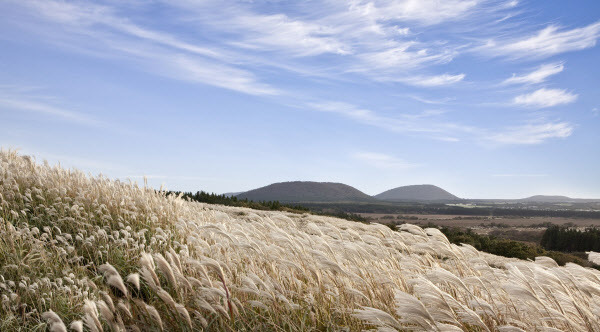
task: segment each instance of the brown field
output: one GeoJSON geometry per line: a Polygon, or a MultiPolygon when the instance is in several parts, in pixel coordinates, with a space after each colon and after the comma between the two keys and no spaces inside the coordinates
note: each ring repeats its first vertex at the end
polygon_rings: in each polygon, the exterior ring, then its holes
{"type": "Polygon", "coordinates": [[[575,226],[581,227],[594,226],[600,226],[600,219],[578,218],[546,217],[493,217],[458,215],[408,214],[389,214],[361,213],[360,215],[374,222],[386,224],[405,221],[405,222],[424,225],[430,222],[439,226],[452,226],[469,228],[483,225],[498,224],[503,224],[514,227],[520,227],[531,228],[531,226],[538,225],[549,222],[553,224],[562,225],[571,223],[575,226]]]}
{"type": "Polygon", "coordinates": [[[558,225],[564,225],[568,224],[582,229],[586,227],[593,226],[600,227],[600,219],[578,218],[542,217],[485,217],[481,216],[453,215],[399,214],[377,214],[363,213],[361,215],[370,221],[385,224],[401,223],[405,222],[423,226],[431,223],[437,226],[450,227],[470,228],[475,233],[480,234],[491,235],[518,241],[533,243],[539,243],[546,228],[544,223],[550,223],[558,225]]]}

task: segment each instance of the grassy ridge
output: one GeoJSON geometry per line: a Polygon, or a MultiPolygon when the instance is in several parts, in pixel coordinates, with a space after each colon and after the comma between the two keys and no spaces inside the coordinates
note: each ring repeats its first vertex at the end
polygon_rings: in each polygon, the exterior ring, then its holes
{"type": "Polygon", "coordinates": [[[471,246],[451,244],[440,230],[405,224],[396,232],[383,225],[369,225],[331,217],[200,203],[151,189],[36,163],[13,152],[1,151],[0,159],[0,331],[64,331],[68,325],[75,331],[185,331],[220,330],[230,331],[383,330],[480,331],[593,330],[600,326],[600,309],[595,302],[600,290],[600,272],[570,263],[561,268],[550,258],[538,257],[532,262],[506,258],[481,252],[471,246]]]}

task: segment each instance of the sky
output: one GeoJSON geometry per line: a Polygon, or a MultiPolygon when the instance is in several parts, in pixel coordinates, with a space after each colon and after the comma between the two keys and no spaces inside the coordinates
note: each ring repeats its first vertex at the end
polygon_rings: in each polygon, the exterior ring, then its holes
{"type": "Polygon", "coordinates": [[[293,180],[343,182],[371,195],[402,185],[435,184],[462,198],[519,198],[540,194],[600,199],[600,47],[600,3],[596,0],[567,1],[557,0],[426,0],[368,1],[310,0],[303,1],[123,0],[83,1],[30,0],[0,1],[0,145],[51,163],[125,180],[173,190],[223,192],[245,191],[277,182],[293,180]]]}

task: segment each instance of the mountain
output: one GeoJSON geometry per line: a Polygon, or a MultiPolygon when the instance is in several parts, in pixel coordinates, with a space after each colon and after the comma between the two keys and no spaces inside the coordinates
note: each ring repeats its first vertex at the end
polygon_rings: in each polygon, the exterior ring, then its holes
{"type": "Polygon", "coordinates": [[[286,182],[276,183],[263,187],[245,192],[235,196],[242,199],[247,198],[248,200],[259,201],[302,202],[345,202],[374,201],[372,197],[352,187],[341,183],[300,181],[294,181],[292,182],[286,182]]]}
{"type": "Polygon", "coordinates": [[[376,195],[374,197],[381,200],[394,201],[433,201],[456,200],[461,199],[436,186],[427,184],[425,185],[412,185],[395,188],[376,195]]]}
{"type": "Polygon", "coordinates": [[[552,196],[548,195],[536,195],[526,198],[522,199],[519,201],[530,202],[548,203],[552,203],[567,202],[574,201],[577,200],[566,196],[560,196],[556,195],[552,196]]]}

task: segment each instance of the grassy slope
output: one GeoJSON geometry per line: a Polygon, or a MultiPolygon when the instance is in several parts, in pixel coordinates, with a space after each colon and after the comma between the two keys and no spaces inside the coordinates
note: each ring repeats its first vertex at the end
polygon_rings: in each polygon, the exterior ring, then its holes
{"type": "Polygon", "coordinates": [[[87,328],[109,331],[122,329],[157,330],[319,330],[343,328],[357,330],[378,327],[390,330],[411,327],[421,330],[462,330],[485,331],[510,326],[533,330],[549,327],[568,330],[592,330],[599,326],[600,273],[572,264],[560,268],[550,259],[538,259],[536,263],[504,258],[480,252],[471,247],[452,245],[438,230],[403,224],[401,233],[380,225],[368,225],[328,217],[256,210],[190,202],[149,189],[37,164],[12,152],[2,151],[0,156],[0,330],[60,329],[61,325],[82,320],[87,328]]]}

